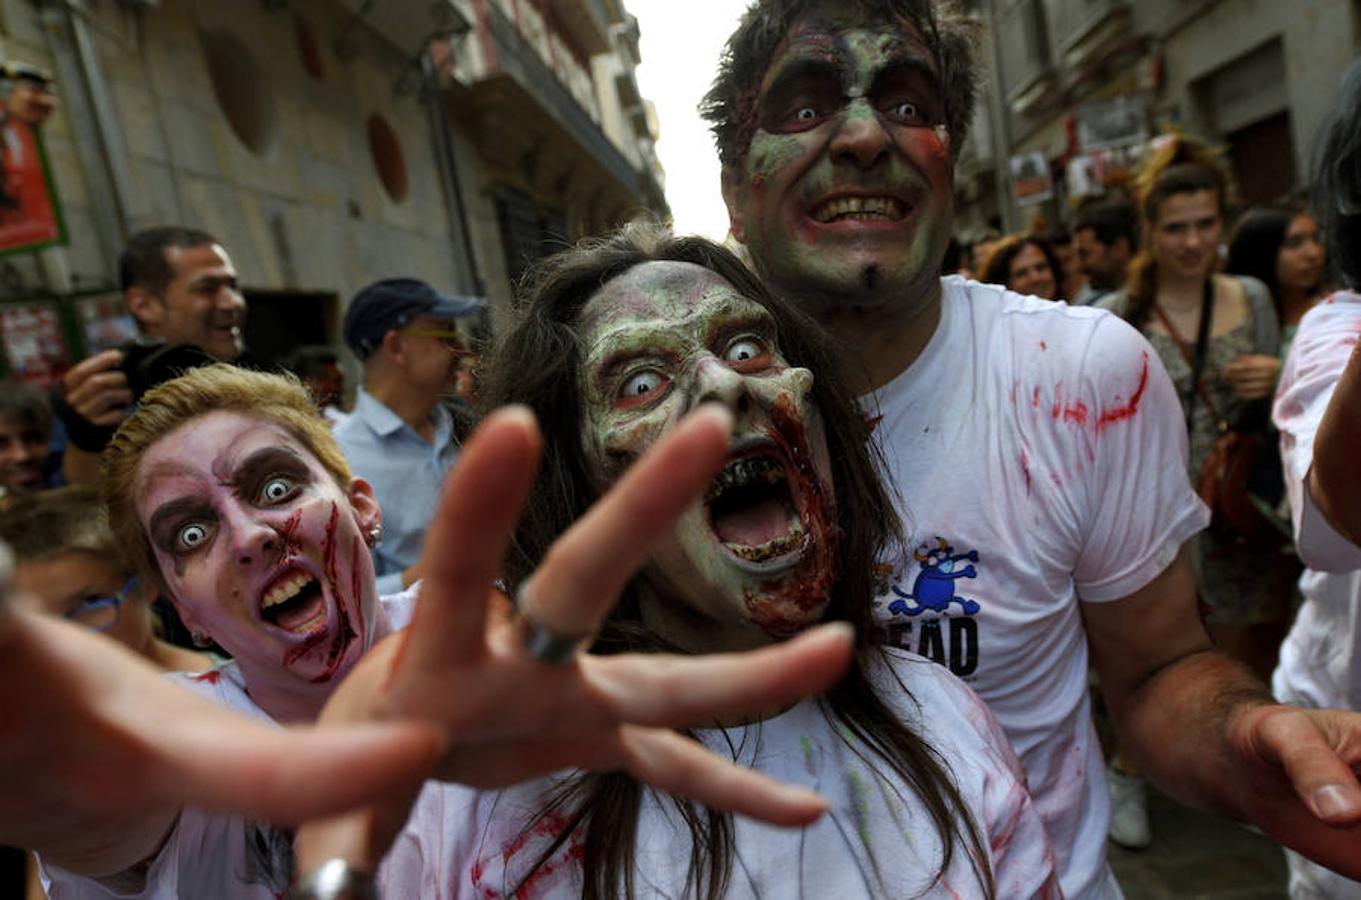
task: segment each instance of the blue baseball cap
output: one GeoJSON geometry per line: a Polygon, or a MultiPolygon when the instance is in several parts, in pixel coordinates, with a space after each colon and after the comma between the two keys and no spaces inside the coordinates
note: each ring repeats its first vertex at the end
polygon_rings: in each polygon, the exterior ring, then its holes
{"type": "Polygon", "coordinates": [[[443,320],[454,320],[475,314],[486,306],[486,300],[477,297],[441,294],[425,282],[411,278],[392,278],[375,282],[361,289],[353,298],[346,312],[343,330],[344,341],[361,360],[371,355],[378,347],[387,333],[401,328],[416,317],[425,316],[443,320]]]}

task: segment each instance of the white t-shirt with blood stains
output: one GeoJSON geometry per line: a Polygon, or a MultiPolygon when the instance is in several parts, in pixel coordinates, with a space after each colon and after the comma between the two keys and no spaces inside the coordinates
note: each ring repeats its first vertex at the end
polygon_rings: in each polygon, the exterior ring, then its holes
{"type": "MultiPolygon", "coordinates": [[[[1361,709],[1361,659],[1357,645],[1361,638],[1361,549],[1336,532],[1314,503],[1304,482],[1313,462],[1313,447],[1318,427],[1340,377],[1361,336],[1361,295],[1341,291],[1306,313],[1300,323],[1278,383],[1272,417],[1280,433],[1282,456],[1297,548],[1307,567],[1298,582],[1303,602],[1280,649],[1279,662],[1272,679],[1273,692],[1278,700],[1310,707],[1361,709]]],[[[1287,850],[1291,897],[1361,897],[1361,885],[1287,850]]]]}
{"type": "Polygon", "coordinates": [[[1304,602],[1283,645],[1272,685],[1280,699],[1309,706],[1361,709],[1361,662],[1356,645],[1361,638],[1361,549],[1336,532],[1312,501],[1304,481],[1313,461],[1313,446],[1319,423],[1361,334],[1361,294],[1336,293],[1303,316],[1279,381],[1272,415],[1281,436],[1281,447],[1298,551],[1308,567],[1299,583],[1304,602]]]}
{"type": "MultiPolygon", "coordinates": [[[[969,898],[983,895],[962,842],[938,883],[930,884],[941,863],[941,845],[927,810],[912,789],[899,778],[871,770],[815,701],[806,701],[760,724],[698,732],[707,747],[780,780],[813,788],[829,799],[829,812],[804,829],[786,829],[735,816],[731,876],[724,896],[732,898],[936,897],[969,898]]],[[[428,785],[383,866],[380,885],[384,897],[499,898],[514,896],[527,900],[581,895],[582,832],[570,833],[531,876],[533,865],[568,825],[562,809],[539,818],[559,781],[543,779],[507,790],[482,792],[454,786],[428,785]]],[[[996,896],[1010,898],[1059,897],[1054,858],[1042,824],[1024,788],[1024,776],[994,718],[975,695],[943,669],[908,653],[888,651],[891,664],[872,674],[890,706],[931,743],[950,772],[976,822],[996,881],[996,896]]],[[[636,896],[687,898],[690,833],[670,800],[645,791],[642,801],[633,867],[636,896]]]]}
{"type": "Polygon", "coordinates": [[[1157,355],[1138,332],[1108,312],[1019,296],[1003,288],[944,277],[941,324],[917,361],[865,402],[894,484],[907,541],[906,552],[880,566],[888,586],[877,611],[889,641],[946,665],[981,695],[995,713],[1025,766],[1031,791],[1057,854],[1064,891],[1068,897],[1117,897],[1121,894],[1104,860],[1109,809],[1102,757],[1089,713],[1087,644],[1078,600],[1096,603],[1124,598],[1147,584],[1172,561],[1181,543],[1207,524],[1208,514],[1186,477],[1187,438],[1180,403],[1157,355]]]}
{"type": "MultiPolygon", "coordinates": [[[[182,898],[222,898],[226,900],[277,900],[288,892],[293,865],[292,842],[286,833],[274,826],[233,815],[185,807],[159,852],[141,867],[104,879],[90,879],[39,863],[43,886],[52,900],[103,900],[107,898],[135,898],[139,900],[178,900],[182,898]]],[[[179,673],[166,676],[209,699],[246,716],[273,723],[273,719],[250,698],[237,663],[230,661],[207,672],[194,675],[179,673]]],[[[403,592],[380,599],[393,630],[400,630],[410,622],[420,583],[403,592]]]]}

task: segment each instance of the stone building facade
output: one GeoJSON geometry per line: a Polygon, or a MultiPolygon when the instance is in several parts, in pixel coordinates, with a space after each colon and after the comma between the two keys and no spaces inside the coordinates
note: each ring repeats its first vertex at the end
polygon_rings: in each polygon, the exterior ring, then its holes
{"type": "Polygon", "coordinates": [[[41,130],[68,237],[58,248],[0,256],[0,312],[26,304],[55,309],[70,360],[96,348],[96,321],[116,314],[116,257],[128,233],[159,223],[193,225],[221,236],[239,270],[250,308],[247,343],[265,358],[276,358],[298,343],[336,343],[345,302],[364,284],[381,277],[414,275],[446,291],[485,294],[498,306],[511,302],[511,280],[529,260],[568,241],[620,224],[641,212],[665,214],[654,121],[636,91],[637,25],[617,0],[17,0],[0,0],[0,55],[43,67],[56,77],[61,107],[41,130]]]}
{"type": "Polygon", "coordinates": [[[1344,70],[1361,47],[1361,2],[1354,0],[975,0],[969,4],[988,26],[984,55],[988,75],[978,128],[958,172],[961,232],[979,231],[991,219],[1001,218],[1008,231],[1025,227],[1037,214],[1050,223],[1066,221],[1083,191],[1125,179],[1151,137],[1173,129],[1223,147],[1246,204],[1277,201],[1306,184],[1314,134],[1344,70]],[[1017,207],[1007,163],[1012,157],[1040,153],[1049,164],[1055,185],[1054,198],[1033,206],[1017,207]]]}

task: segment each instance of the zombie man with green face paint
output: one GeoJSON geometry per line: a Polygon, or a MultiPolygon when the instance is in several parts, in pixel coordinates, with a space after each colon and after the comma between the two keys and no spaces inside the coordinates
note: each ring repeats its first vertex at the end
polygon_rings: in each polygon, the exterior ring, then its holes
{"type": "Polygon", "coordinates": [[[660,796],[626,774],[572,775],[496,793],[426,793],[407,833],[441,840],[398,842],[387,870],[420,872],[422,861],[439,857],[443,884],[460,884],[478,896],[828,897],[847,889],[864,896],[1050,897],[1058,892],[1052,852],[1019,777],[1019,767],[982,702],[939,666],[872,641],[873,559],[895,535],[891,504],[875,473],[863,418],[829,358],[816,326],[770,295],[730,253],[708,242],[637,226],[547,261],[525,296],[524,312],[497,352],[488,386],[489,403],[527,403],[544,425],[544,466],[513,543],[506,578],[521,585],[558,535],[645,452],[699,405],[720,404],[734,416],[728,462],[628,586],[595,643],[598,653],[669,650],[696,653],[770,646],[824,619],[848,620],[861,636],[851,672],[822,700],[798,704],[758,719],[697,722],[694,739],[755,769],[824,791],[830,808],[819,822],[802,830],[769,829],[660,796]]]}
{"type": "Polygon", "coordinates": [[[1338,826],[1361,822],[1361,791],[1352,772],[1361,735],[1361,717],[1275,706],[1264,688],[1212,649],[1195,609],[1195,576],[1182,546],[1209,518],[1184,476],[1186,446],[1178,399],[1156,355],[1134,331],[1104,313],[1037,301],[955,277],[937,278],[952,219],[953,164],[972,114],[974,97],[973,27],[950,3],[919,0],[758,0],[733,34],[704,109],[716,136],[732,230],[768,286],[812,315],[837,340],[901,496],[907,551],[880,558],[888,582],[877,609],[885,639],[943,663],[978,691],[998,717],[1021,757],[1057,853],[1064,890],[1069,897],[1116,897],[1120,892],[1104,860],[1108,799],[1087,699],[1088,648],[1127,751],[1161,788],[1188,802],[1249,821],[1324,862],[1356,872],[1361,859],[1338,826]]]}

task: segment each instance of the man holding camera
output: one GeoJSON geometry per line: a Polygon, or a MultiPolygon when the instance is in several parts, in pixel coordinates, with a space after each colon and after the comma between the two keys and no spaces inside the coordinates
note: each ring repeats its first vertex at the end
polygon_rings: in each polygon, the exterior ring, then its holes
{"type": "Polygon", "coordinates": [[[179,356],[206,356],[223,361],[234,361],[242,354],[242,328],[247,310],[230,256],[215,237],[195,229],[170,226],[147,229],[132,236],[120,258],[120,281],[126,304],[142,335],[155,344],[107,350],[86,359],[68,371],[60,383],[55,404],[71,438],[64,457],[64,470],[69,481],[88,481],[98,476],[98,455],[140,391],[151,385],[138,384],[138,373],[156,352],[177,352],[179,367],[192,362],[179,356]]]}

